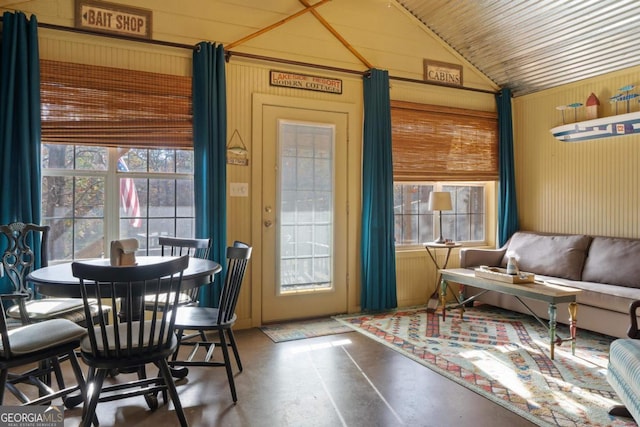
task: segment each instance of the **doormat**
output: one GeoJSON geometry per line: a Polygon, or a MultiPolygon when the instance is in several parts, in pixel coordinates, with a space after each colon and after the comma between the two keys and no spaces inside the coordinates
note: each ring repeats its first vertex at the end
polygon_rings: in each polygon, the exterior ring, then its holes
{"type": "Polygon", "coordinates": [[[354,329],[331,318],[309,320],[290,322],[267,325],[259,328],[276,343],[322,336],[352,332],[354,329]]]}
{"type": "MultiPolygon", "coordinates": [[[[636,426],[631,418],[609,416],[608,409],[620,401],[606,380],[609,345],[614,338],[582,330],[578,321],[576,354],[572,356],[570,342],[555,347],[555,360],[549,359],[549,340],[546,329],[531,316],[485,305],[466,309],[462,321],[457,311],[448,314],[443,323],[441,313],[427,313],[426,307],[406,309],[386,313],[335,317],[340,321],[361,333],[391,348],[467,388],[541,426],[636,426]]],[[[558,325],[558,337],[569,337],[568,326],[558,325]]]]}

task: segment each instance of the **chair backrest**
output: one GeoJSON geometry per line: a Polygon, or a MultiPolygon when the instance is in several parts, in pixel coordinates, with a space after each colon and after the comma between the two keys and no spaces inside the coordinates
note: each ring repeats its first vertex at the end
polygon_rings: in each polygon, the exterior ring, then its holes
{"type": "Polygon", "coordinates": [[[233,318],[241,287],[248,262],[251,256],[252,248],[245,243],[236,241],[233,246],[227,248],[227,270],[224,284],[220,295],[218,317],[218,324],[228,323],[233,318]]]}
{"type": "Polygon", "coordinates": [[[0,225],[0,234],[2,242],[5,246],[2,253],[2,264],[5,274],[8,278],[13,288],[14,293],[29,295],[29,299],[33,297],[33,291],[28,285],[25,280],[29,273],[35,269],[47,266],[48,262],[47,244],[48,240],[49,226],[42,226],[29,223],[16,222],[5,225],[0,225]]]}
{"type": "MultiPolygon", "coordinates": [[[[195,258],[208,259],[211,246],[211,238],[189,238],[167,237],[159,237],[158,240],[161,247],[161,256],[179,256],[188,255],[195,258]]],[[[184,291],[184,293],[189,296],[190,300],[194,303],[198,302],[199,288],[197,287],[184,291]]]]}
{"type": "Polygon", "coordinates": [[[211,238],[205,238],[200,239],[192,238],[162,237],[158,237],[158,241],[161,246],[161,256],[177,256],[188,255],[195,258],[208,259],[211,243],[211,238]]]}
{"type": "Polygon", "coordinates": [[[90,329],[88,335],[91,345],[92,357],[121,358],[136,358],[171,347],[179,292],[181,288],[183,272],[189,265],[189,256],[185,256],[149,265],[121,266],[99,265],[81,262],[72,263],[73,276],[80,278],[80,287],[87,319],[91,315],[90,298],[109,299],[111,312],[120,314],[120,322],[110,327],[106,322],[102,306],[98,305],[100,322],[90,329]],[[150,319],[145,320],[145,308],[149,305],[144,303],[144,296],[155,295],[155,310],[151,311],[150,319]]]}

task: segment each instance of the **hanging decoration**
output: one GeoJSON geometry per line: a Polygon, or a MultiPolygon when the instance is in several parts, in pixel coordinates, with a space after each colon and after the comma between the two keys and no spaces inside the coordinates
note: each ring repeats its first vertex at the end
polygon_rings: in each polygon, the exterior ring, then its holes
{"type": "Polygon", "coordinates": [[[244,166],[248,166],[249,164],[247,147],[244,143],[242,138],[239,133],[237,129],[235,129],[226,147],[227,149],[227,164],[239,165],[244,166]]]}

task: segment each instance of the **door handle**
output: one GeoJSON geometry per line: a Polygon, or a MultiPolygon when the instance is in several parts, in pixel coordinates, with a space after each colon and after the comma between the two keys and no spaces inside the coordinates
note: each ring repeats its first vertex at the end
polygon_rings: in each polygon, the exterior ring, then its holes
{"type": "Polygon", "coordinates": [[[270,220],[265,220],[264,222],[264,226],[267,228],[269,228],[273,226],[273,222],[270,220]]]}

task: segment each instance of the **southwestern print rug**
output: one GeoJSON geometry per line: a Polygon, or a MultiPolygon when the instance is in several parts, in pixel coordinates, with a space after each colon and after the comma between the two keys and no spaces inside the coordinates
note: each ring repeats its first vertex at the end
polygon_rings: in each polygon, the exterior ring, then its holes
{"type": "MultiPolygon", "coordinates": [[[[632,419],[610,416],[607,409],[620,402],[606,380],[609,344],[614,338],[578,329],[576,354],[572,356],[570,341],[555,346],[555,361],[549,358],[549,340],[546,329],[530,316],[485,305],[480,305],[465,311],[464,320],[460,319],[458,310],[447,313],[446,321],[442,320],[441,312],[427,314],[426,307],[413,308],[374,314],[337,316],[336,319],[450,379],[541,426],[636,426],[632,419]]],[[[570,336],[568,327],[559,324],[558,335],[563,338],[570,336]]]]}

